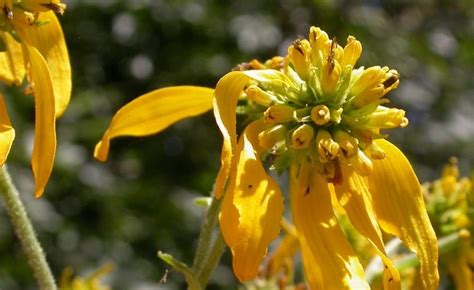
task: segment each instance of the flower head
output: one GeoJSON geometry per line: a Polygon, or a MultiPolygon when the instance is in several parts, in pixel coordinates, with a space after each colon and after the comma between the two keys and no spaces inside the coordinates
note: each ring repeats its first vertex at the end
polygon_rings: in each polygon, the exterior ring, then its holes
{"type": "Polygon", "coordinates": [[[406,126],[408,122],[403,110],[387,107],[387,94],[399,84],[399,73],[386,67],[354,68],[362,50],[360,42],[350,35],[344,48],[319,28],[311,27],[308,39],[299,39],[292,43],[286,57],[275,57],[263,63],[254,60],[240,65],[220,79],[214,91],[195,87],[177,87],[161,89],[140,97],[121,109],[96,147],[95,156],[101,160],[106,160],[111,138],[128,135],[139,136],[157,133],[178,120],[204,112],[213,107],[215,118],[224,139],[221,156],[221,167],[215,184],[215,198],[223,198],[220,219],[221,231],[232,253],[234,273],[242,282],[255,278],[270,242],[278,236],[284,207],[283,195],[279,185],[267,172],[265,164],[278,172],[289,171],[289,196],[293,220],[302,254],[306,276],[310,289],[369,289],[362,266],[338,223],[333,206],[342,207],[352,224],[370,243],[381,258],[384,265],[383,281],[385,289],[400,289],[399,273],[385,253],[382,231],[399,237],[419,258],[424,289],[435,290],[438,283],[437,260],[437,240],[428,218],[418,180],[409,162],[397,147],[385,140],[383,130],[406,126]],[[236,113],[246,113],[248,123],[237,124],[236,113]]]}
{"type": "MultiPolygon", "coordinates": [[[[62,14],[66,6],[59,0],[0,0],[0,41],[5,44],[5,51],[0,52],[0,80],[7,85],[21,85],[26,75],[28,83],[24,94],[33,94],[35,98],[36,120],[35,138],[32,161],[33,172],[35,177],[35,196],[41,196],[51,173],[56,149],[55,119],[63,114],[69,102],[71,91],[71,72],[68,54],[61,26],[54,13],[62,14]]],[[[8,134],[4,134],[0,131],[1,136],[0,167],[5,161],[14,136],[13,129],[7,117],[5,117],[0,125],[9,128],[8,134]]],[[[0,104],[6,113],[3,100],[0,104]]]]}

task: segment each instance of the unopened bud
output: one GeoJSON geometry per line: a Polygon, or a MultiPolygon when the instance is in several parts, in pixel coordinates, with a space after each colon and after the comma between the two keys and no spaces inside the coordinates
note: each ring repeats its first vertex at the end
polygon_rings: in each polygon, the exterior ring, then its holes
{"type": "Polygon", "coordinates": [[[287,130],[286,126],[282,125],[279,125],[272,127],[261,132],[260,132],[258,136],[259,144],[262,148],[269,150],[273,150],[277,144],[277,143],[284,142],[285,140],[285,135],[287,131],[287,130]]]}
{"type": "Polygon", "coordinates": [[[245,93],[247,94],[248,99],[253,101],[266,107],[270,106],[272,104],[275,97],[269,93],[266,92],[256,85],[250,85],[245,89],[245,93]]]}
{"type": "Polygon", "coordinates": [[[339,145],[345,157],[351,157],[357,154],[358,148],[358,140],[347,132],[340,130],[339,130],[335,132],[334,137],[335,140],[339,145]]]}
{"type": "Polygon", "coordinates": [[[408,124],[408,120],[405,116],[405,111],[400,109],[392,108],[388,108],[381,106],[379,106],[376,111],[371,114],[367,117],[368,119],[366,125],[382,129],[387,129],[401,127],[406,127],[408,124]]]}
{"type": "Polygon", "coordinates": [[[381,160],[385,158],[386,157],[386,153],[384,152],[382,148],[381,148],[375,143],[370,144],[365,150],[366,155],[370,156],[371,159],[376,160],[381,160]]]}
{"type": "Polygon", "coordinates": [[[319,157],[319,160],[324,163],[328,162],[336,158],[339,152],[339,147],[338,143],[334,142],[331,135],[328,131],[324,130],[319,130],[317,134],[316,141],[317,149],[319,157]]]}
{"type": "Polygon", "coordinates": [[[309,74],[311,49],[310,43],[305,39],[301,39],[303,40],[298,40],[294,41],[292,45],[288,49],[288,57],[294,69],[303,80],[307,79],[309,74]]]}
{"type": "Polygon", "coordinates": [[[314,136],[314,130],[311,126],[307,124],[303,124],[294,130],[291,136],[292,143],[292,147],[296,149],[304,149],[308,147],[312,140],[314,136]]]}
{"type": "Polygon", "coordinates": [[[326,124],[330,121],[331,117],[329,108],[327,106],[323,105],[316,105],[311,111],[311,118],[314,122],[316,124],[321,126],[326,124]]]}
{"type": "Polygon", "coordinates": [[[347,39],[347,43],[345,47],[344,48],[344,53],[343,57],[341,61],[341,66],[344,67],[348,65],[352,66],[353,68],[355,64],[359,58],[361,54],[362,50],[362,46],[360,42],[354,37],[350,35],[347,39]]]}
{"type": "Polygon", "coordinates": [[[294,113],[295,111],[293,107],[286,105],[281,104],[277,104],[270,107],[264,112],[265,122],[272,123],[284,123],[293,121],[294,117],[294,113]]]}

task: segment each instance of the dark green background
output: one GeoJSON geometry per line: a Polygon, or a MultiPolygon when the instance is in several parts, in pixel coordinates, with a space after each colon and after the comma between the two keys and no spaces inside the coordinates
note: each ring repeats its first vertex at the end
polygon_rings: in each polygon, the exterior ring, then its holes
{"type": "MultiPolygon", "coordinates": [[[[176,272],[169,273],[167,284],[158,284],[167,267],[156,256],[157,249],[166,251],[187,262],[191,262],[203,211],[192,204],[193,198],[209,194],[219,165],[221,137],[211,113],[182,122],[158,135],[146,138],[124,138],[113,141],[109,162],[102,164],[92,159],[93,147],[107,127],[114,113],[123,105],[139,95],[160,87],[186,84],[213,87],[219,78],[237,64],[255,58],[262,60],[277,55],[284,55],[290,41],[307,34],[310,25],[319,26],[344,44],[349,33],[362,41],[364,51],[359,66],[386,65],[401,72],[401,85],[390,96],[393,106],[406,109],[411,126],[391,133],[390,139],[407,154],[423,182],[438,176],[441,167],[450,156],[458,156],[463,174],[472,168],[474,156],[474,6],[472,1],[433,1],[300,1],[296,0],[254,1],[74,0],[69,0],[67,12],[61,18],[69,49],[73,71],[73,96],[67,112],[58,122],[58,151],[54,172],[43,198],[34,201],[30,159],[33,131],[34,109],[31,97],[24,97],[19,89],[8,89],[5,93],[9,110],[17,135],[8,165],[36,227],[55,274],[70,266],[84,274],[107,262],[115,263],[116,269],[108,280],[115,289],[184,289],[183,278],[176,272]]],[[[31,272],[25,261],[4,210],[0,207],[0,290],[36,289],[31,272]]],[[[236,289],[236,283],[229,267],[230,260],[227,253],[209,289],[236,289]]]]}

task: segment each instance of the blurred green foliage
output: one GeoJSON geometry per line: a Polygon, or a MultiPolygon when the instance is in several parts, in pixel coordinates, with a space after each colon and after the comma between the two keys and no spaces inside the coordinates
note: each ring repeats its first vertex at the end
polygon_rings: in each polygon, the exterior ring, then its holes
{"type": "MultiPolygon", "coordinates": [[[[157,136],[136,139],[124,138],[114,141],[108,163],[102,164],[92,159],[93,147],[107,127],[113,114],[123,105],[141,94],[163,86],[188,84],[213,87],[219,78],[237,64],[255,58],[264,60],[275,55],[285,55],[288,44],[297,37],[306,35],[310,25],[320,26],[343,44],[350,33],[362,42],[364,50],[359,66],[386,65],[400,71],[402,84],[390,97],[394,106],[406,109],[411,125],[392,134],[390,140],[402,149],[412,161],[422,181],[433,179],[450,156],[458,156],[463,173],[474,166],[474,6],[472,0],[364,1],[321,1],[283,0],[276,1],[160,0],[69,0],[67,12],[61,18],[73,66],[73,97],[68,110],[58,124],[58,153],[53,175],[43,198],[34,201],[31,174],[29,164],[33,132],[33,102],[18,89],[3,89],[17,136],[8,164],[36,227],[54,272],[58,277],[63,269],[69,266],[82,273],[90,272],[107,262],[112,262],[117,268],[108,281],[116,289],[184,289],[183,278],[173,270],[168,274],[166,284],[159,283],[167,268],[156,256],[157,250],[163,250],[189,263],[192,259],[203,211],[192,204],[192,199],[210,193],[219,164],[221,137],[210,113],[198,118],[181,122],[157,136]]],[[[35,289],[32,274],[25,261],[4,210],[0,206],[0,290],[35,289]]],[[[209,289],[236,289],[236,283],[230,268],[230,259],[226,253],[223,266],[219,267],[209,289]]]]}

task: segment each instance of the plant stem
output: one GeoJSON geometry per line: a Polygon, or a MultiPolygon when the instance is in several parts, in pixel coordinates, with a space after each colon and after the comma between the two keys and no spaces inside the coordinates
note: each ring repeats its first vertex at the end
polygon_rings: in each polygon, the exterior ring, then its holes
{"type": "Polygon", "coordinates": [[[12,182],[10,175],[5,164],[0,169],[0,194],[3,199],[5,207],[13,225],[16,234],[19,239],[23,251],[33,271],[41,290],[53,290],[57,289],[54,278],[45,257],[44,253],[36,236],[31,222],[28,217],[24,206],[20,198],[18,191],[12,182]]]}
{"type": "Polygon", "coordinates": [[[213,198],[208,210],[205,220],[202,227],[195,256],[193,263],[193,272],[199,283],[202,289],[205,289],[208,281],[220,259],[226,246],[218,227],[218,218],[220,209],[221,201],[213,198]]]}

